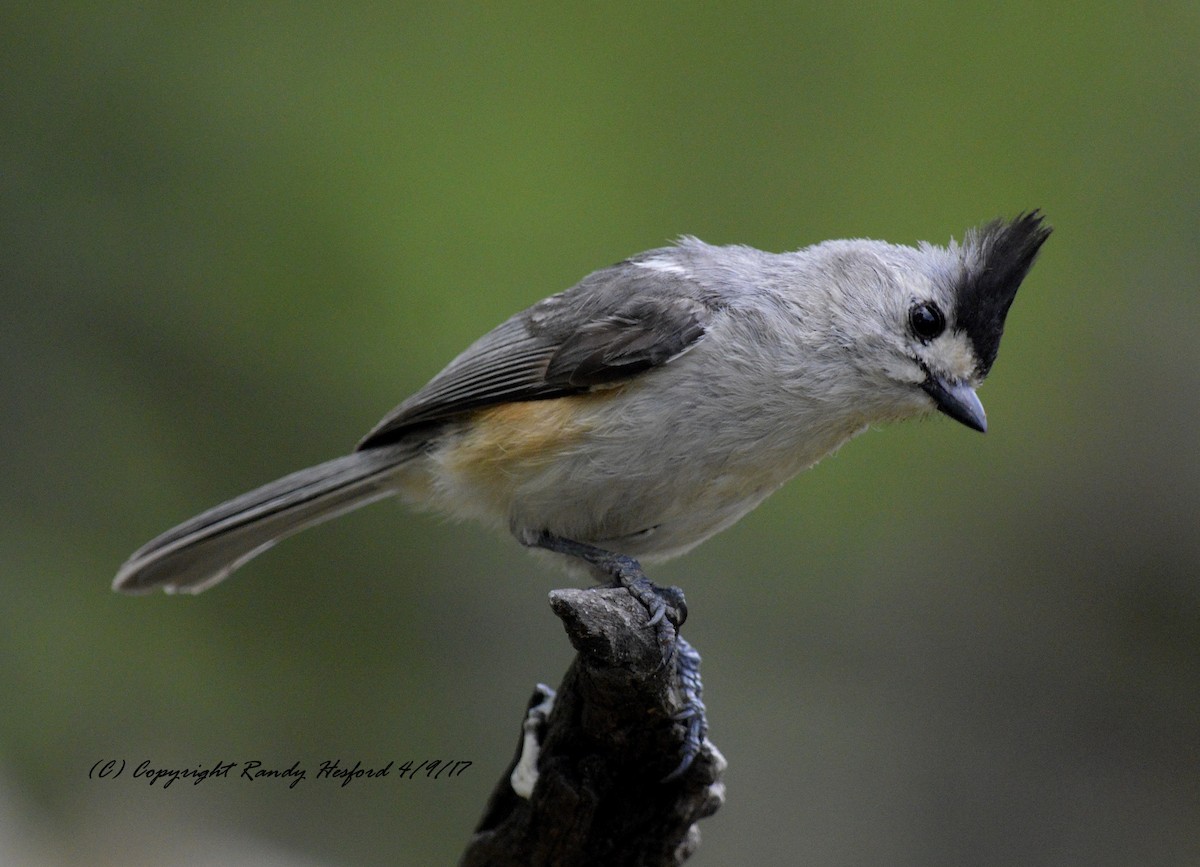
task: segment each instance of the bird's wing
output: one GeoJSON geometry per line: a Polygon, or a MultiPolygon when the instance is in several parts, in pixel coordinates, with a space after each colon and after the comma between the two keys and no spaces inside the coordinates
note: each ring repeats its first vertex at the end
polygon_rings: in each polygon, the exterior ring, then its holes
{"type": "Polygon", "coordinates": [[[670,361],[697,343],[720,302],[683,273],[663,273],[628,261],[595,273],[571,289],[544,300],[514,316],[478,340],[421,389],[386,416],[358,445],[359,450],[396,442],[417,427],[439,422],[468,411],[501,403],[559,397],[615,384],[670,361]]]}

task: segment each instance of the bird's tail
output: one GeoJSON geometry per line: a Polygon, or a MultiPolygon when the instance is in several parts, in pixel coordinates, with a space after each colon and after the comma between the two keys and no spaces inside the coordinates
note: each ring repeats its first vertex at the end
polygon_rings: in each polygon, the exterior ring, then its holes
{"type": "Polygon", "coordinates": [[[119,571],[113,583],[114,590],[132,593],[147,592],[159,586],[167,592],[198,593],[228,577],[233,571],[280,540],[303,529],[395,493],[390,483],[398,468],[414,455],[414,448],[403,445],[360,451],[299,471],[215,507],[160,535],[132,554],[119,571]]]}

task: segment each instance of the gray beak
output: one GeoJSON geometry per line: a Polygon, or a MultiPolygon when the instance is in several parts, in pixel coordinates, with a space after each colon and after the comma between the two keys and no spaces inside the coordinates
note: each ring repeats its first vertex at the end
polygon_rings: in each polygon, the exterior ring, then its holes
{"type": "Polygon", "coordinates": [[[930,375],[921,387],[934,401],[939,411],[970,428],[982,432],[986,432],[986,413],[973,388],[964,383],[951,383],[940,377],[930,375]]]}

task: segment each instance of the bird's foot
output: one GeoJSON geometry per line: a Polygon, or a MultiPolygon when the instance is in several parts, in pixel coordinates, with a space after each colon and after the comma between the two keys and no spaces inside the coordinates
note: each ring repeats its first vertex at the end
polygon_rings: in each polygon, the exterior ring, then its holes
{"type": "Polygon", "coordinates": [[[655,626],[660,644],[664,651],[664,664],[669,663],[675,654],[677,630],[686,620],[687,608],[683,590],[676,586],[659,587],[646,576],[640,564],[635,558],[583,543],[557,536],[547,531],[524,533],[518,537],[525,546],[541,548],[581,559],[610,576],[616,585],[625,588],[630,595],[645,607],[650,617],[648,625],[655,626]]]}
{"type": "Polygon", "coordinates": [[[683,776],[690,767],[702,748],[708,729],[705,706],[702,700],[703,688],[700,673],[701,655],[681,636],[677,636],[675,652],[675,666],[677,681],[681,694],[682,709],[674,715],[674,720],[685,723],[685,734],[681,749],[680,761],[676,768],[662,779],[662,783],[670,782],[683,776]]]}

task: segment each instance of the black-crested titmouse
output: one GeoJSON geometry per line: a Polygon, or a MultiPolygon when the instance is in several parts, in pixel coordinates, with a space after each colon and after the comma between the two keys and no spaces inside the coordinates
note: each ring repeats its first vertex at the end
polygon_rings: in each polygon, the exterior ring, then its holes
{"type": "Polygon", "coordinates": [[[873,424],[940,411],[976,430],[985,430],[985,413],[974,391],[996,359],[1007,311],[1050,229],[1034,211],[967,232],[961,245],[908,247],[867,240],[828,241],[792,253],[774,254],[743,246],[711,246],[692,238],[629,258],[513,316],[475,342],[419,391],[392,411],[347,456],[304,469],[208,510],[142,546],[120,569],[113,586],[121,591],[203,591],[279,540],[306,527],[394,493],[419,506],[509,529],[523,544],[552,549],[591,562],[609,552],[652,561],[679,555],[738,520],[782,484],[873,424]]]}
{"type": "Polygon", "coordinates": [[[782,484],[873,424],[940,411],[972,428],[985,431],[985,414],[975,392],[996,358],[1007,312],[1050,229],[1036,211],[969,231],[960,245],[907,247],[866,240],[827,241],[792,253],[773,254],[742,246],[715,247],[692,238],[632,257],[518,313],[471,345],[423,388],[391,412],[348,455],[284,477],[200,514],[144,545],[119,569],[114,589],[201,592],[291,533],[395,493],[414,504],[508,529],[525,545],[556,552],[627,588],[646,608],[678,673],[686,729],[680,763],[667,779],[681,775],[700,751],[706,728],[700,694],[699,655],[674,631],[687,613],[677,588],[656,588],[637,562],[677,556],[738,520],[782,484]]]}

